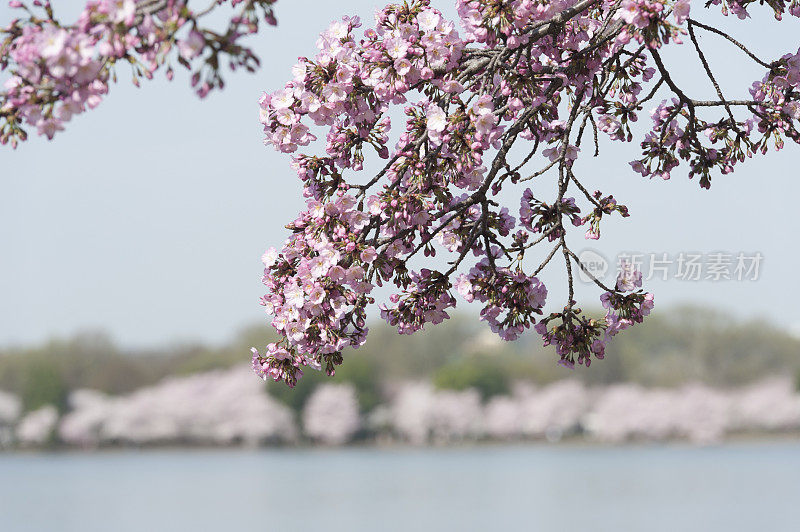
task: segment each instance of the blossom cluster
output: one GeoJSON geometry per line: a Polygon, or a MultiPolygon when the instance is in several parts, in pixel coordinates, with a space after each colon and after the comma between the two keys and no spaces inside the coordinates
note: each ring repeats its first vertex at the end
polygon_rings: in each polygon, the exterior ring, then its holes
{"type": "Polygon", "coordinates": [[[486,304],[481,312],[481,319],[488,322],[492,331],[498,333],[503,340],[515,340],[536,321],[537,314],[541,314],[547,295],[547,288],[534,276],[528,276],[519,268],[513,271],[508,268],[492,268],[488,257],[478,262],[470,271],[459,278],[457,286],[459,292],[467,303],[476,300],[486,304]]]}
{"type": "Polygon", "coordinates": [[[256,56],[239,43],[241,37],[257,32],[259,19],[274,24],[271,6],[275,0],[223,0],[212,6],[227,4],[238,9],[225,33],[218,33],[200,26],[200,19],[211,11],[193,12],[184,0],[89,0],[75,23],[69,25],[55,19],[50,1],[33,1],[33,8],[18,0],[12,0],[8,5],[23,14],[0,31],[0,70],[10,73],[0,93],[0,143],[16,145],[27,138],[25,126],[35,127],[37,133],[51,139],[74,116],[96,107],[108,91],[110,82],[116,79],[115,64],[127,63],[131,66],[134,85],[138,85],[142,77],[150,79],[158,69],[166,65],[166,78],[173,78],[172,58],[187,68],[196,63],[191,81],[199,96],[203,97],[214,88],[224,86],[218,66],[226,54],[232,68],[243,67],[252,70],[258,63],[256,56]]]}
{"type": "Polygon", "coordinates": [[[672,4],[656,0],[623,0],[620,5],[621,10],[617,13],[617,17],[636,28],[641,29],[647,28],[653,24],[662,21],[665,10],[671,8],[674,19],[677,24],[683,24],[689,16],[690,10],[690,0],[678,0],[672,4]]]}
{"type": "Polygon", "coordinates": [[[307,209],[292,225],[294,232],[280,254],[272,247],[262,258],[265,268],[263,282],[272,291],[261,299],[267,312],[273,316],[272,325],[285,337],[285,345],[271,343],[264,354],[253,349],[253,365],[258,374],[293,384],[302,374],[302,366],[310,365],[318,370],[324,366],[329,375],[335,374],[334,366],[341,362],[341,350],[346,346],[358,347],[364,343],[368,329],[365,325],[365,305],[373,300],[368,295],[374,287],[367,277],[367,270],[376,258],[375,248],[357,242],[356,233],[367,225],[369,217],[356,208],[356,200],[352,195],[342,194],[335,200],[324,204],[311,198],[307,209]]]}
{"type": "Polygon", "coordinates": [[[411,334],[423,328],[426,323],[437,324],[449,318],[446,309],[456,306],[456,301],[450,292],[450,282],[439,272],[423,268],[419,273],[412,271],[409,276],[410,282],[405,288],[403,294],[394,294],[388,299],[394,306],[381,305],[381,315],[390,325],[397,326],[400,334],[411,334]]]}
{"type": "MultiPolygon", "coordinates": [[[[768,64],[747,50],[748,55],[767,70],[762,80],[754,82],[750,90],[751,100],[739,101],[726,100],[718,88],[719,102],[697,101],[679,90],[674,97],[663,101],[651,111],[653,126],[642,141],[643,157],[630,163],[633,169],[641,175],[669,179],[672,171],[685,161],[690,165],[689,177],[699,176],[700,187],[711,188],[711,171],[715,169],[724,175],[733,172],[735,166],[758,153],[767,154],[770,143],[777,150],[782,149],[786,138],[800,144],[798,125],[800,113],[797,90],[800,79],[800,52],[787,54],[768,64]],[[699,117],[699,108],[704,106],[718,106],[725,109],[727,116],[716,121],[708,121],[699,117]]],[[[742,18],[747,16],[745,6],[750,3],[727,2],[727,6],[742,18]]],[[[784,2],[770,4],[778,19],[783,11],[784,2]]],[[[660,63],[661,79],[674,84],[660,63]]],[[[800,9],[793,2],[792,14],[800,17],[800,9]]],[[[689,21],[690,30],[694,26],[707,29],[708,26],[689,21]]],[[[699,44],[692,32],[690,36],[699,51],[699,44]]],[[[709,76],[717,86],[711,71],[707,70],[709,76]]]]}
{"type": "MultiPolygon", "coordinates": [[[[750,5],[756,2],[753,0],[711,0],[709,4],[721,6],[721,10],[724,15],[733,14],[743,20],[749,18],[750,14],[747,9],[750,5]]],[[[791,0],[787,2],[784,0],[772,0],[766,4],[772,9],[777,20],[781,20],[786,10],[793,16],[800,16],[800,3],[796,0],[791,0]]]]}
{"type": "Polygon", "coordinates": [[[583,225],[584,221],[578,214],[581,210],[576,204],[575,198],[564,198],[552,206],[534,198],[532,190],[528,188],[522,194],[520,205],[520,221],[522,226],[532,233],[540,233],[550,241],[554,241],[567,233],[561,223],[562,215],[570,218],[571,223],[575,226],[583,225]]]}
{"type": "MultiPolygon", "coordinates": [[[[463,44],[458,37],[453,22],[445,22],[437,11],[429,10],[412,19],[397,9],[386,9],[378,15],[375,28],[364,33],[364,40],[357,43],[353,31],[362,25],[358,17],[345,17],[342,21],[333,23],[318,39],[317,45],[320,50],[313,59],[303,58],[293,69],[293,79],[282,89],[261,98],[261,119],[266,135],[265,141],[283,152],[294,152],[314,139],[309,130],[308,123],[331,126],[326,151],[343,168],[358,168],[356,159],[351,156],[351,151],[360,151],[365,143],[372,145],[385,158],[388,152],[386,132],[390,125],[388,117],[380,117],[389,104],[405,101],[402,94],[415,84],[433,80],[435,70],[447,70],[458,63],[463,44]]],[[[456,92],[461,88],[457,83],[439,80],[440,89],[456,92]]],[[[445,117],[438,117],[438,125],[440,133],[445,127],[445,117]]]]}
{"type": "Polygon", "coordinates": [[[607,313],[601,320],[585,316],[579,308],[570,308],[561,313],[554,313],[537,323],[536,331],[543,336],[546,345],[554,345],[560,357],[559,363],[573,369],[576,362],[590,367],[592,356],[603,360],[607,343],[619,332],[637,323],[641,323],[654,307],[654,295],[640,290],[642,283],[642,273],[630,263],[625,262],[621,266],[615,286],[601,295],[600,300],[607,313]]]}
{"type": "Polygon", "coordinates": [[[606,134],[614,141],[630,142],[642,106],[662,89],[673,93],[652,111],[653,126],[642,139],[643,157],[631,165],[641,175],[669,178],[684,160],[703,186],[709,186],[711,171],[728,172],[755,149],[766,149],[767,138],[798,138],[793,121],[800,111],[798,55],[785,56],[770,65],[763,81],[753,86],[753,102],[720,99],[700,103],[675,85],[658,51],[665,46],[685,45],[687,35],[705,63],[694,29],[709,27],[690,19],[688,0],[567,0],[552,2],[533,0],[456,0],[462,33],[426,0],[414,0],[376,12],[374,27],[363,28],[358,17],[345,17],[321,33],[314,58],[300,58],[284,88],[263,95],[259,102],[265,144],[291,155],[309,206],[288,228],[293,232],[282,249],[267,252],[264,283],[269,291],[262,300],[283,338],[253,355],[257,374],[293,385],[305,366],[333,373],[344,359],[343,348],[360,346],[366,339],[366,313],[373,287],[389,283],[398,289],[379,305],[381,317],[406,335],[446,320],[458,299],[482,304],[481,317],[503,340],[514,340],[531,327],[556,349],[562,364],[571,367],[604,357],[607,343],[618,333],[641,321],[653,310],[653,295],[641,289],[641,273],[628,266],[611,288],[594,278],[606,316],[590,317],[578,307],[573,294],[573,269],[583,267],[568,245],[569,227],[585,227],[585,239],[599,239],[602,219],[616,213],[626,218],[630,212],[614,195],[586,188],[576,173],[585,135],[606,134]],[[544,314],[548,291],[538,277],[543,268],[563,258],[570,292],[563,310],[544,314]],[[521,198],[518,220],[498,200],[501,190],[513,190],[521,198]],[[417,264],[419,258],[446,254],[446,267],[417,264]],[[369,178],[360,178],[369,156],[381,169],[369,178]],[[708,108],[727,114],[715,122],[699,116],[708,108]],[[753,115],[745,120],[734,119],[732,106],[741,106],[753,115]],[[319,147],[319,153],[297,153],[319,147]]]}
{"type": "MultiPolygon", "coordinates": [[[[501,111],[492,93],[480,94],[471,102],[461,99],[466,87],[449,71],[459,64],[465,43],[458,36],[453,25],[422,1],[408,6],[390,6],[376,15],[376,28],[366,30],[357,45],[354,30],[362,25],[360,19],[347,17],[332,24],[317,42],[320,51],[314,59],[301,58],[285,87],[259,100],[266,142],[282,152],[292,152],[316,140],[310,126],[329,126],[324,157],[295,156],[294,165],[305,184],[309,209],[289,226],[294,233],[280,253],[271,249],[265,256],[265,284],[270,291],[262,300],[284,340],[269,345],[264,353],[254,350],[253,364],[257,374],[293,385],[305,366],[334,372],[345,346],[359,347],[367,334],[364,319],[372,284],[391,281],[403,290],[381,305],[381,316],[407,334],[448,318],[447,309],[456,306],[449,277],[456,271],[408,270],[407,260],[421,249],[428,256],[436,253],[432,237],[463,259],[469,251],[486,256],[458,281],[458,290],[467,301],[478,300],[485,304],[482,316],[504,339],[512,340],[534,324],[548,293],[537,277],[526,275],[521,268],[497,267],[501,247],[489,245],[495,234],[507,237],[517,223],[504,207],[496,212],[487,202],[476,201],[487,171],[482,155],[491,148],[499,149],[505,127],[501,122],[519,115],[525,106],[520,98],[509,98],[501,111]],[[366,187],[344,182],[342,171],[362,169],[364,145],[372,146],[379,158],[389,158],[388,134],[391,124],[386,112],[390,104],[404,102],[412,87],[428,87],[420,101],[406,105],[407,124],[383,173],[390,184],[377,194],[366,196],[366,187]],[[428,152],[434,152],[437,160],[431,165],[428,152]]],[[[562,201],[556,211],[528,208],[522,224],[532,231],[559,224],[562,210],[577,224],[582,223],[574,199],[562,201]]],[[[561,150],[574,160],[577,148],[555,146],[564,124],[552,119],[542,138],[555,144],[549,151],[552,160],[561,150]]],[[[499,83],[511,95],[507,80],[499,79],[499,83]]]]}

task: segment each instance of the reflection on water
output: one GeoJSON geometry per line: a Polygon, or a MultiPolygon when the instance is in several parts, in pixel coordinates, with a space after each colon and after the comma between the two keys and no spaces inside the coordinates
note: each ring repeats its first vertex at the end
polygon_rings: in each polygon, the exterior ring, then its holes
{"type": "Polygon", "coordinates": [[[0,531],[206,531],[377,531],[448,530],[471,531],[505,530],[680,531],[797,531],[800,515],[800,442],[763,444],[738,444],[705,448],[677,446],[612,448],[575,446],[480,447],[449,449],[382,449],[214,451],[127,451],[92,454],[0,454],[0,531]]]}

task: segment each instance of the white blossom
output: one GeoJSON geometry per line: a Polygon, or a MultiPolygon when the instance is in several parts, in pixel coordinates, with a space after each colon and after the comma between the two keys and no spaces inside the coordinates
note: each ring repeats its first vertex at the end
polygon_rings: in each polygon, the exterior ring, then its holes
{"type": "Polygon", "coordinates": [[[51,405],[48,405],[29,413],[23,417],[16,429],[17,440],[24,445],[41,445],[47,443],[50,439],[56,426],[58,419],[58,413],[55,407],[51,405]]]}
{"type": "Polygon", "coordinates": [[[313,439],[328,445],[340,445],[349,442],[360,427],[359,409],[355,390],[352,385],[324,384],[317,388],[308,399],[303,412],[303,424],[305,433],[313,439]]]}
{"type": "Polygon", "coordinates": [[[139,390],[129,395],[115,398],[89,391],[74,391],[70,398],[73,410],[61,421],[58,434],[65,442],[78,445],[93,445],[114,443],[147,444],[181,443],[222,444],[244,443],[250,445],[271,441],[293,441],[297,435],[290,410],[267,394],[261,382],[253,378],[245,365],[226,370],[214,371],[188,377],[170,378],[157,385],[139,390]]]}

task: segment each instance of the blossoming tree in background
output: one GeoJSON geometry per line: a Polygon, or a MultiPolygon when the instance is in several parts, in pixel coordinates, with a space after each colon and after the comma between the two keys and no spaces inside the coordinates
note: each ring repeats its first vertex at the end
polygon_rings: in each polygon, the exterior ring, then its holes
{"type": "MultiPolygon", "coordinates": [[[[594,278],[606,315],[598,320],[583,314],[574,299],[573,276],[582,265],[565,240],[569,227],[581,227],[588,239],[598,239],[603,220],[615,215],[627,217],[629,211],[595,181],[588,187],[573,165],[582,154],[598,152],[601,133],[616,141],[633,141],[632,123],[647,102],[665,96],[652,113],[652,127],[639,141],[643,154],[630,164],[640,175],[668,179],[681,163],[707,189],[713,173],[729,173],[744,159],[782,145],[786,137],[798,142],[800,55],[791,53],[771,62],[760,58],[727,33],[691,18],[689,0],[456,0],[462,31],[425,0],[389,5],[375,15],[375,25],[362,32],[360,19],[345,17],[319,36],[317,56],[300,60],[284,88],[263,96],[260,103],[266,143],[293,156],[293,165],[303,183],[307,207],[288,227],[293,232],[280,251],[272,248],[264,254],[266,295],[261,299],[282,339],[253,354],[257,374],[293,385],[306,365],[333,374],[345,348],[361,346],[367,337],[366,310],[374,287],[389,283],[397,290],[380,308],[382,317],[407,335],[445,320],[459,297],[482,304],[481,317],[506,341],[533,327],[569,367],[603,357],[608,339],[646,317],[653,307],[653,295],[642,290],[641,274],[626,264],[613,287],[594,278]],[[726,98],[696,36],[700,32],[729,41],[733,51],[764,69],[763,79],[752,84],[747,101],[726,98]],[[697,62],[717,94],[714,100],[698,100],[677,85],[661,57],[664,47],[677,47],[697,62]],[[549,264],[563,265],[569,294],[556,312],[543,314],[548,292],[537,276],[549,264]],[[417,257],[449,252],[448,265],[438,270],[417,257]],[[378,172],[363,175],[367,154],[385,160],[378,172]],[[500,204],[499,191],[515,189],[520,207],[500,204]],[[297,153],[324,134],[324,151],[297,153]],[[392,110],[403,109],[405,119],[393,118],[392,110]],[[390,141],[390,128],[400,132],[390,141]]],[[[753,0],[711,0],[706,7],[747,18],[753,0]]],[[[785,10],[800,16],[800,1],[771,0],[760,8],[781,19],[785,10]]]]}
{"type": "Polygon", "coordinates": [[[220,72],[227,61],[232,70],[240,67],[252,72],[260,62],[253,51],[242,44],[243,38],[257,32],[262,23],[275,24],[272,6],[276,0],[217,0],[205,3],[206,7],[199,11],[191,10],[186,0],[90,0],[74,24],[57,19],[50,0],[34,0],[30,2],[11,0],[8,5],[21,15],[0,31],[0,71],[11,73],[0,93],[0,143],[14,146],[27,139],[26,127],[35,127],[38,134],[52,138],[72,117],[98,105],[117,76],[116,66],[128,64],[134,84],[138,85],[142,77],[149,79],[164,66],[168,80],[173,78],[173,65],[177,63],[192,71],[191,82],[200,98],[225,85],[220,72]],[[226,27],[221,32],[203,25],[208,16],[229,6],[232,14],[226,27]]]}
{"type": "Polygon", "coordinates": [[[325,384],[315,390],[306,403],[303,412],[303,424],[306,435],[316,441],[326,445],[340,445],[352,440],[360,427],[359,411],[356,391],[351,384],[325,384]]]}

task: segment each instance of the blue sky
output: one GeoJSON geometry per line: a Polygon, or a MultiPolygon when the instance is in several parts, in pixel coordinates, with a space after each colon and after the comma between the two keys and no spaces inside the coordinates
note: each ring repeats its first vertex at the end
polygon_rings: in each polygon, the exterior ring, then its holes
{"type": "MultiPolygon", "coordinates": [[[[316,35],[341,14],[359,14],[369,24],[377,1],[324,2],[289,0],[276,4],[280,24],[251,41],[264,62],[258,74],[227,75],[228,88],[201,101],[190,92],[185,75],[170,83],[160,77],[137,90],[127,82],[125,70],[119,70],[121,80],[99,108],[75,119],[52,143],[37,137],[13,151],[4,146],[0,158],[0,345],[25,344],[86,329],[105,329],[126,346],[144,346],[194,339],[222,343],[242,326],[262,320],[259,255],[270,245],[280,246],[286,232],[283,228],[301,207],[300,186],[285,157],[263,146],[256,103],[261,92],[282,87],[297,56],[314,54],[316,35]]],[[[586,245],[580,237],[572,240],[574,248],[592,247],[610,258],[623,251],[670,253],[760,252],[764,257],[758,282],[654,281],[646,285],[656,293],[657,309],[688,302],[716,307],[744,317],[760,316],[788,328],[800,323],[796,299],[796,271],[800,255],[795,243],[800,151],[793,144],[781,152],[747,162],[732,176],[717,176],[708,192],[677,170],[670,181],[649,181],[631,172],[627,162],[636,155],[636,145],[608,145],[602,157],[580,161],[577,167],[589,188],[601,188],[629,206],[632,217],[605,225],[603,239],[586,245]]],[[[760,14],[754,24],[729,19],[722,23],[767,58],[797,49],[796,19],[776,24],[760,14]]],[[[734,48],[707,35],[709,57],[730,97],[745,96],[747,87],[759,74],[734,48]]],[[[680,81],[697,97],[711,95],[689,46],[665,56],[680,81]]],[[[563,274],[557,269],[545,276],[558,307],[563,296],[563,274]]],[[[450,0],[433,3],[452,15],[450,0]]],[[[0,24],[11,16],[6,5],[0,8],[0,24]]],[[[592,303],[598,293],[582,289],[592,303]]],[[[519,202],[509,195],[513,213],[519,202]]]]}

